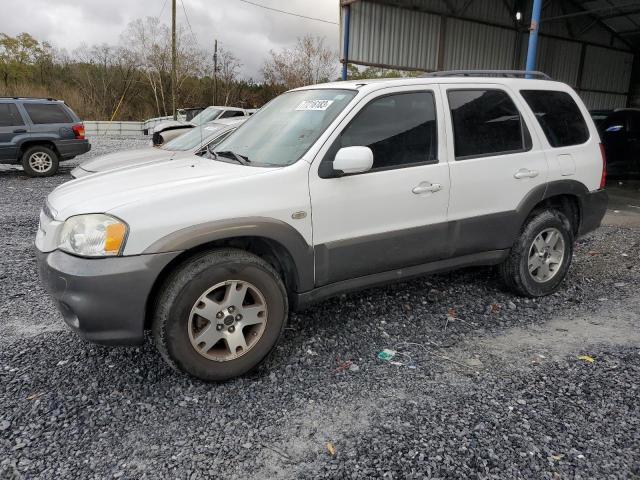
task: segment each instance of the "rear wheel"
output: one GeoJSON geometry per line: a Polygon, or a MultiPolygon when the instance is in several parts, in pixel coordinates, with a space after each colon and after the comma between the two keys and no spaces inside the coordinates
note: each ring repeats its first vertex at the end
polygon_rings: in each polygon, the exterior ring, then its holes
{"type": "Polygon", "coordinates": [[[50,148],[41,145],[37,145],[27,149],[23,154],[21,161],[23,167],[26,174],[32,177],[46,177],[54,175],[58,171],[59,161],[57,154],[50,148]]]}
{"type": "Polygon", "coordinates": [[[520,236],[512,248],[509,256],[500,268],[501,276],[508,287],[517,293],[525,296],[534,297],[548,295],[555,292],[566,276],[572,258],[574,237],[570,222],[564,214],[556,210],[545,210],[531,217],[527,222],[520,236]]]}
{"type": "Polygon", "coordinates": [[[284,329],[288,312],[288,306],[285,288],[277,272],[267,262],[256,256],[240,250],[226,249],[211,252],[195,257],[181,266],[170,276],[159,294],[152,330],[155,342],[164,359],[174,368],[206,381],[222,381],[247,373],[258,365],[274,348],[284,329]]]}

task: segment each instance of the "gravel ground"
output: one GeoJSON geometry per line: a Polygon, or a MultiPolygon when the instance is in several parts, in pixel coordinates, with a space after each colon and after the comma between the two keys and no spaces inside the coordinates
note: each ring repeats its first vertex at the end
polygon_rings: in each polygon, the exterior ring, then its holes
{"type": "MultiPolygon", "coordinates": [[[[570,275],[559,293],[543,299],[527,300],[505,293],[492,269],[469,269],[335,298],[294,316],[274,357],[251,376],[212,386],[175,373],[165,366],[149,340],[139,348],[105,348],[86,343],[68,331],[38,282],[32,247],[40,205],[51,188],[69,179],[67,166],[61,175],[48,179],[28,179],[17,170],[0,170],[0,238],[4,253],[0,261],[0,478],[478,478],[546,478],[551,479],[640,478],[640,299],[636,290],[640,280],[640,229],[606,226],[579,241],[570,275]],[[376,357],[385,347],[401,352],[387,362],[376,357]]],[[[92,151],[82,158],[143,144],[143,140],[94,138],[92,151]]]]}

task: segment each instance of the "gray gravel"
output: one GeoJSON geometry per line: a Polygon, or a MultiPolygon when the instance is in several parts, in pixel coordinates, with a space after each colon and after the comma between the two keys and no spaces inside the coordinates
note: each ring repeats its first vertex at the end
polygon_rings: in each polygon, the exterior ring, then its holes
{"type": "MultiPolygon", "coordinates": [[[[39,209],[48,191],[69,178],[67,166],[61,175],[48,179],[28,179],[17,170],[0,171],[0,239],[4,254],[0,259],[0,478],[550,478],[640,478],[640,301],[637,290],[640,279],[640,230],[607,226],[579,241],[570,275],[560,293],[540,300],[526,300],[504,292],[492,269],[469,269],[332,299],[293,317],[281,343],[271,360],[250,376],[218,385],[208,385],[175,373],[165,366],[149,340],[140,348],[105,348],[86,343],[68,331],[38,282],[32,247],[39,209]],[[376,355],[386,347],[401,352],[389,361],[379,360],[376,355]]],[[[89,156],[141,144],[143,140],[96,138],[89,156]]]]}

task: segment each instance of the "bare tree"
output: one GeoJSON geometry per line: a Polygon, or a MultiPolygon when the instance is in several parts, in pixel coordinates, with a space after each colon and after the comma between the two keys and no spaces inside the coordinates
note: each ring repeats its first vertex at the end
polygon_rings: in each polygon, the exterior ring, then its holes
{"type": "MultiPolygon", "coordinates": [[[[236,102],[238,93],[238,82],[240,70],[242,65],[238,58],[230,51],[222,47],[218,50],[218,70],[217,74],[218,90],[218,99],[222,94],[223,103],[225,106],[236,102]]],[[[211,64],[207,66],[207,71],[213,71],[213,65],[211,64]]],[[[207,55],[207,58],[211,58],[211,55],[207,55]]]]}
{"type": "MultiPolygon", "coordinates": [[[[126,46],[143,72],[146,80],[152,92],[158,115],[167,115],[168,109],[167,99],[170,88],[171,54],[171,35],[169,27],[154,17],[134,20],[127,27],[121,38],[121,43],[126,46]]],[[[177,57],[177,83],[178,97],[189,96],[179,91],[187,77],[201,75],[201,64],[202,52],[198,49],[196,39],[181,27],[176,31],[177,57]]]]}
{"type": "Polygon", "coordinates": [[[138,76],[136,60],[130,52],[120,47],[114,47],[106,44],[90,47],[81,47],[73,53],[77,61],[73,68],[73,78],[85,103],[92,105],[96,118],[110,118],[114,117],[134,84],[138,76]]]}
{"type": "Polygon", "coordinates": [[[263,69],[263,74],[266,82],[271,85],[278,86],[284,90],[327,81],[336,75],[338,54],[325,46],[323,38],[307,35],[297,39],[296,45],[292,48],[286,48],[279,52],[270,51],[270,57],[265,62],[263,69]]]}

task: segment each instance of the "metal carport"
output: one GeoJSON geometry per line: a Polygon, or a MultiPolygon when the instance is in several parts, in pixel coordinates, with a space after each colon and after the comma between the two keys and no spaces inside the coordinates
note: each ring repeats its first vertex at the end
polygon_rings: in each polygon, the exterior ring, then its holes
{"type": "MultiPolygon", "coordinates": [[[[348,63],[394,69],[430,71],[461,69],[524,69],[527,50],[533,0],[341,0],[341,58],[344,66],[348,63]]],[[[548,0],[542,2],[536,68],[574,87],[580,94],[589,108],[618,108],[640,103],[640,94],[633,93],[640,88],[640,67],[634,64],[634,55],[640,47],[640,0],[548,0]]]]}

